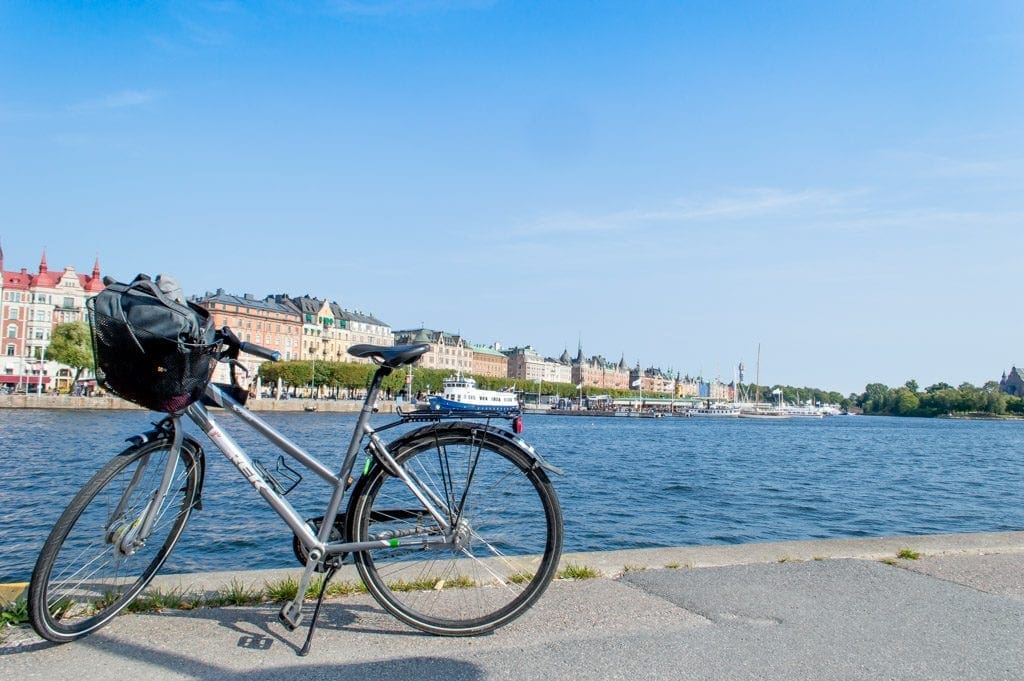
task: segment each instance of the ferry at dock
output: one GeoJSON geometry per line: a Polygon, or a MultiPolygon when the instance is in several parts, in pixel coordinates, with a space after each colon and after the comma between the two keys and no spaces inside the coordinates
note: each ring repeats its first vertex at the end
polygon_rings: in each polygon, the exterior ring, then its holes
{"type": "Polygon", "coordinates": [[[510,412],[520,410],[520,405],[516,393],[509,391],[499,391],[485,390],[477,388],[475,380],[471,377],[464,377],[459,375],[450,377],[444,380],[442,394],[429,397],[430,410],[442,412],[457,411],[485,411],[510,412]]]}

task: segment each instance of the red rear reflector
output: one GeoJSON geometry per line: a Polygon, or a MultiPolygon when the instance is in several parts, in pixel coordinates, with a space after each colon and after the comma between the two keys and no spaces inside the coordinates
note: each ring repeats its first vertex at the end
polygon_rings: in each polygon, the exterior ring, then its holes
{"type": "Polygon", "coordinates": [[[515,417],[512,422],[512,429],[514,433],[519,434],[523,432],[523,422],[522,417],[515,417]]]}

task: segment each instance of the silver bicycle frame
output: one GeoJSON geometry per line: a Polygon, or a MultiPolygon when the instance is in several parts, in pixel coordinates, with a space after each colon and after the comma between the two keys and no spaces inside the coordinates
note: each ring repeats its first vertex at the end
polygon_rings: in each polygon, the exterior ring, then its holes
{"type": "MultiPolygon", "coordinates": [[[[308,559],[294,600],[282,609],[282,616],[294,626],[299,624],[304,596],[314,570],[324,557],[372,549],[453,544],[453,533],[448,510],[436,496],[427,494],[418,483],[401,469],[369,423],[379,384],[375,380],[361,410],[339,473],[335,474],[319,461],[214,384],[207,385],[206,395],[215,404],[222,406],[260,434],[269,442],[330,484],[334,488],[317,535],[285,498],[269,485],[240,445],[221,428],[202,402],[195,402],[183,413],[199,427],[293,531],[307,551],[308,559]],[[441,535],[429,536],[392,537],[360,542],[327,542],[346,491],[346,484],[354,468],[362,440],[368,436],[373,455],[402,480],[437,524],[441,535]]],[[[178,457],[171,456],[167,471],[172,471],[178,457]]],[[[180,424],[175,418],[175,437],[179,438],[180,424]]]]}
{"type": "Polygon", "coordinates": [[[360,444],[364,437],[370,436],[374,454],[399,476],[438,524],[447,533],[451,528],[445,513],[437,509],[431,499],[416,482],[402,471],[368,423],[374,401],[368,399],[359,415],[346,456],[338,474],[334,474],[326,466],[215,385],[209,384],[206,394],[262,435],[266,440],[332,485],[333,490],[318,536],[311,529],[283,495],[279,494],[266,482],[242,447],[221,427],[203,404],[196,401],[184,412],[210,439],[214,444],[251,484],[255,490],[288,525],[308,550],[318,549],[322,555],[332,555],[375,548],[430,543],[450,543],[439,538],[431,540],[420,538],[396,543],[394,539],[359,542],[342,542],[326,543],[345,493],[345,485],[354,467],[360,444]]]}

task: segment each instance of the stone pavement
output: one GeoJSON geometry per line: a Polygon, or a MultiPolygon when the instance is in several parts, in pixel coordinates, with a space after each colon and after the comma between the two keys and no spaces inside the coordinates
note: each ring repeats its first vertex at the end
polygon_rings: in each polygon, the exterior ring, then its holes
{"type": "MultiPolygon", "coordinates": [[[[519,620],[489,635],[470,638],[439,638],[411,631],[386,614],[366,595],[332,600],[325,607],[310,656],[297,657],[306,631],[287,632],[277,621],[277,605],[120,616],[104,629],[78,642],[57,646],[44,643],[26,629],[9,630],[0,650],[0,679],[124,679],[133,678],[268,679],[301,674],[303,678],[444,679],[747,679],[1024,679],[1024,532],[679,548],[566,556],[566,561],[599,569],[604,577],[579,581],[556,580],[538,604],[519,620]],[[894,559],[904,547],[923,554],[918,560],[894,559]]],[[[195,587],[213,588],[226,574],[176,578],[195,587]]]]}

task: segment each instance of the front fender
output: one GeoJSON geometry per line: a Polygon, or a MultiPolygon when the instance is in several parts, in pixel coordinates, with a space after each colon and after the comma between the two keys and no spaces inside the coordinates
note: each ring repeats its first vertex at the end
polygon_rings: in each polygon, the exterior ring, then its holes
{"type": "MultiPolygon", "coordinates": [[[[184,435],[181,446],[188,449],[199,466],[198,484],[196,490],[196,499],[192,507],[196,510],[202,510],[202,493],[205,476],[205,453],[201,444],[191,436],[184,435]]],[[[140,446],[149,442],[161,439],[171,440],[172,434],[169,429],[159,427],[130,437],[126,440],[134,446],[140,446]]]]}

